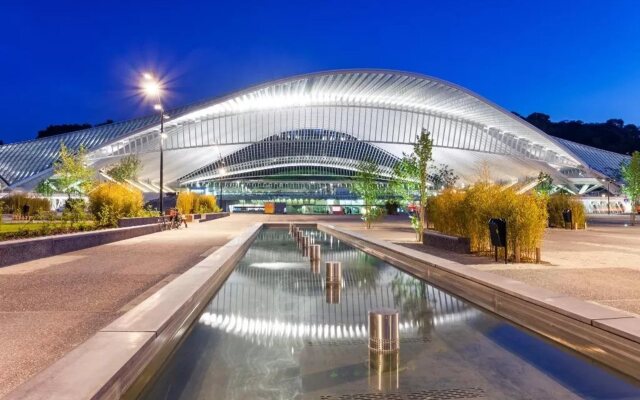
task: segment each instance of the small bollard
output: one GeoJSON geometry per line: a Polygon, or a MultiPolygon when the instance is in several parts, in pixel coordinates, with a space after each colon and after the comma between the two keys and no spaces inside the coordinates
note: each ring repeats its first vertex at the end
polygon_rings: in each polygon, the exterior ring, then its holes
{"type": "Polygon", "coordinates": [[[321,271],[320,260],[311,260],[310,265],[310,269],[312,273],[316,275],[319,274],[320,274],[321,271]]]}
{"type": "Polygon", "coordinates": [[[384,353],[398,352],[400,345],[399,332],[399,311],[392,309],[380,308],[369,311],[369,349],[375,352],[384,353]]]}
{"type": "Polygon", "coordinates": [[[341,290],[341,286],[336,284],[331,284],[327,283],[325,287],[326,297],[326,303],[331,304],[339,304],[340,302],[341,290]]]}
{"type": "Polygon", "coordinates": [[[342,279],[341,268],[341,262],[337,261],[329,261],[325,263],[326,275],[326,284],[340,284],[342,279]]]}
{"type": "Polygon", "coordinates": [[[535,263],[538,264],[541,262],[541,250],[540,248],[536,248],[535,251],[535,263]]]}
{"type": "Polygon", "coordinates": [[[309,256],[311,260],[320,260],[321,256],[321,250],[320,245],[314,244],[309,246],[309,256]]]}

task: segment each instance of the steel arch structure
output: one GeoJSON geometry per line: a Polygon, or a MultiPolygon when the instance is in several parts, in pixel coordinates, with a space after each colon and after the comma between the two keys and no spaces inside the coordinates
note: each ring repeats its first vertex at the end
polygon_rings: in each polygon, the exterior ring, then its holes
{"type": "MultiPolygon", "coordinates": [[[[360,160],[370,159],[380,164],[382,175],[389,175],[394,162],[405,152],[410,152],[417,135],[423,127],[432,133],[435,162],[450,165],[466,183],[473,181],[479,162],[489,165],[497,181],[512,182],[529,178],[545,170],[559,182],[574,189],[586,179],[595,181],[605,173],[593,163],[602,159],[592,155],[593,151],[549,136],[484,98],[454,84],[424,75],[388,70],[340,70],[301,75],[269,82],[219,98],[168,111],[172,118],[165,123],[165,181],[174,186],[245,177],[258,170],[263,176],[271,171],[304,166],[333,168],[353,172],[360,160]]],[[[98,169],[108,166],[124,155],[137,154],[143,162],[141,180],[151,192],[157,187],[158,172],[156,160],[160,141],[158,116],[150,116],[48,138],[0,146],[0,186],[12,188],[33,188],[37,181],[50,174],[61,142],[74,150],[82,144],[90,150],[90,162],[98,169]]]]}

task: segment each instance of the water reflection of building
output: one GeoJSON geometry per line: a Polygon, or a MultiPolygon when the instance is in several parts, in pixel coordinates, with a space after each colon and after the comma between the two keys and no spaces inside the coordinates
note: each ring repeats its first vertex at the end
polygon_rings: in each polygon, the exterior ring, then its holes
{"type": "MultiPolygon", "coordinates": [[[[367,337],[367,311],[372,308],[395,308],[401,311],[400,330],[404,339],[416,338],[428,336],[431,329],[445,326],[475,317],[479,311],[462,301],[420,280],[403,273],[373,257],[343,244],[337,245],[323,252],[323,257],[343,262],[343,279],[340,285],[340,301],[333,304],[327,301],[326,285],[324,273],[312,273],[310,260],[305,259],[285,230],[275,230],[269,229],[262,232],[234,273],[208,306],[200,319],[201,324],[252,340],[270,342],[274,340],[297,341],[327,341],[363,339],[367,337]]],[[[325,247],[332,238],[318,235],[316,240],[325,247]]]]}

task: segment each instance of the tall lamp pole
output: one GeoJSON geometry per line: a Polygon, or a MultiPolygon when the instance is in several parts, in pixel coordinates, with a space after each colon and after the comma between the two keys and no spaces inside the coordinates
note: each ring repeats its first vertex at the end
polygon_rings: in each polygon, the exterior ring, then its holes
{"type": "Polygon", "coordinates": [[[607,180],[607,199],[608,215],[612,214],[611,213],[610,200],[610,196],[611,192],[610,191],[610,186],[611,180],[609,177],[607,180]]]}
{"type": "Polygon", "coordinates": [[[163,152],[165,135],[164,132],[164,120],[167,116],[164,111],[161,100],[162,88],[162,84],[149,73],[143,74],[142,88],[146,96],[156,102],[154,105],[154,109],[160,113],[160,142],[159,146],[160,150],[160,168],[159,209],[161,215],[164,215],[163,192],[164,185],[163,176],[163,152]]]}

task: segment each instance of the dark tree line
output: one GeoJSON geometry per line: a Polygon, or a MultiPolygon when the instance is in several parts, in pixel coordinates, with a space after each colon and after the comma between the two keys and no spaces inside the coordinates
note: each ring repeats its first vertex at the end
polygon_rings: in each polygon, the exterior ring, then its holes
{"type": "Polygon", "coordinates": [[[87,123],[79,124],[68,124],[50,125],[45,129],[38,131],[37,137],[38,139],[42,138],[49,137],[71,132],[90,128],[109,124],[113,123],[113,120],[109,119],[105,121],[105,122],[93,125],[87,123]]]}
{"type": "Polygon", "coordinates": [[[533,113],[526,117],[520,115],[514,112],[517,115],[541,130],[550,135],[587,145],[623,154],[630,154],[634,151],[640,151],[640,128],[634,124],[624,124],[623,119],[610,119],[602,123],[586,123],[579,120],[573,121],[564,121],[554,122],[550,120],[550,116],[542,113],[533,113]]]}

